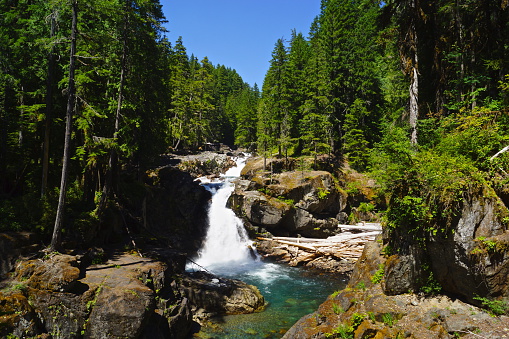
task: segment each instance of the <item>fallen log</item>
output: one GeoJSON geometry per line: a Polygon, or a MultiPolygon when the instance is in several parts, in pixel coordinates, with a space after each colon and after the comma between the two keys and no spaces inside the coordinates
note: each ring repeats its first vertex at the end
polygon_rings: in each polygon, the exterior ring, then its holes
{"type": "Polygon", "coordinates": [[[279,243],[288,245],[304,249],[309,251],[316,252],[317,250],[317,249],[311,246],[308,246],[301,244],[289,241],[274,239],[276,238],[264,238],[258,237],[259,240],[266,240],[275,241],[279,243]]]}
{"type": "Polygon", "coordinates": [[[367,226],[349,225],[338,225],[337,227],[341,229],[355,230],[368,231],[382,231],[382,230],[381,226],[367,226]]]}
{"type": "Polygon", "coordinates": [[[344,235],[342,236],[341,234],[337,235],[327,238],[328,241],[335,242],[339,242],[352,239],[354,238],[365,237],[374,237],[379,234],[380,234],[380,231],[371,231],[373,232],[369,232],[354,234],[344,235]]]}

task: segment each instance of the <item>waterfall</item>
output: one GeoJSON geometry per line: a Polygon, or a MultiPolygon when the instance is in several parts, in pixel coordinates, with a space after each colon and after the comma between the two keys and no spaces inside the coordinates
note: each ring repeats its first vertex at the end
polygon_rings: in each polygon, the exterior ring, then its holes
{"type": "Polygon", "coordinates": [[[253,256],[252,242],[249,238],[242,222],[235,214],[232,210],[226,207],[227,202],[234,189],[234,185],[231,181],[239,176],[247,158],[240,158],[236,160],[237,165],[229,170],[222,176],[220,181],[207,182],[202,184],[213,194],[208,211],[208,228],[205,240],[196,260],[198,264],[209,269],[213,267],[222,266],[229,266],[233,263],[237,265],[252,262],[253,256]]]}

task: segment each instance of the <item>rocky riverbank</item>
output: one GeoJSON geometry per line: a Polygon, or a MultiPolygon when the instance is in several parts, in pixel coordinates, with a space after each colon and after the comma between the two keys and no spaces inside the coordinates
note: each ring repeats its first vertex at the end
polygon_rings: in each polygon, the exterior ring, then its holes
{"type": "MultiPolygon", "coordinates": [[[[324,255],[314,255],[299,250],[303,245],[286,248],[267,239],[258,242],[258,250],[266,256],[276,258],[294,265],[305,266],[340,272],[351,272],[351,279],[347,288],[334,294],[314,313],[302,318],[283,338],[439,338],[467,337],[500,338],[509,337],[508,316],[509,309],[508,296],[509,291],[507,237],[507,209],[504,194],[500,195],[486,187],[483,192],[467,192],[458,216],[449,228],[450,235],[437,234],[428,242],[424,243],[418,238],[388,230],[376,242],[368,243],[361,258],[350,262],[324,255]]],[[[261,159],[254,159],[246,165],[230,204],[254,233],[280,236],[324,238],[342,232],[337,226],[345,215],[360,211],[359,200],[351,197],[366,188],[359,181],[356,190],[349,190],[348,185],[341,181],[347,174],[336,169],[334,179],[328,171],[275,171],[262,171],[261,159]]],[[[433,229],[442,230],[445,226],[433,224],[433,229]]]]}
{"type": "Polygon", "coordinates": [[[143,257],[136,251],[126,252],[118,251],[101,255],[92,251],[83,255],[49,254],[41,258],[19,262],[11,278],[2,282],[0,297],[0,336],[14,335],[20,338],[36,337],[49,338],[187,338],[195,322],[213,316],[254,312],[264,306],[264,299],[257,288],[236,280],[225,279],[208,274],[185,273],[184,269],[187,258],[182,252],[154,248],[143,257]]]}
{"type": "MultiPolygon", "coordinates": [[[[111,211],[110,224],[95,226],[86,232],[82,229],[67,239],[68,247],[81,240],[83,247],[59,254],[39,252],[45,245],[33,234],[0,234],[0,336],[55,338],[186,338],[195,326],[203,324],[212,316],[256,311],[264,308],[264,299],[255,286],[203,273],[184,273],[186,259],[199,248],[205,232],[205,211],[210,195],[195,179],[224,171],[233,164],[228,154],[205,153],[201,156],[168,156],[161,167],[148,172],[143,184],[135,182],[129,184],[130,193],[119,211],[111,211]]],[[[472,192],[465,200],[450,237],[437,236],[423,247],[419,240],[385,231],[375,242],[367,243],[360,259],[329,255],[324,250],[310,254],[291,247],[277,246],[272,240],[259,240],[256,247],[262,255],[294,265],[352,275],[348,287],[331,295],[316,312],[304,317],[287,332],[284,338],[454,338],[500,338],[509,337],[507,311],[508,286],[507,215],[506,201],[492,191],[483,196],[472,192]]],[[[246,166],[228,204],[244,221],[252,237],[310,237],[324,239],[344,233],[339,224],[352,221],[377,219],[373,210],[365,207],[375,203],[372,183],[358,174],[323,161],[316,170],[298,168],[295,161],[280,159],[269,161],[271,171],[264,171],[263,158],[253,158],[246,166]]]]}
{"type": "Polygon", "coordinates": [[[284,339],[330,338],[433,338],[509,338],[509,317],[502,315],[495,315],[494,313],[465,302],[458,298],[444,295],[428,296],[407,292],[395,295],[387,295],[387,282],[384,277],[383,268],[387,262],[382,254],[381,241],[366,244],[363,255],[357,263],[348,285],[345,289],[332,294],[314,313],[304,316],[285,334],[284,339]]]}

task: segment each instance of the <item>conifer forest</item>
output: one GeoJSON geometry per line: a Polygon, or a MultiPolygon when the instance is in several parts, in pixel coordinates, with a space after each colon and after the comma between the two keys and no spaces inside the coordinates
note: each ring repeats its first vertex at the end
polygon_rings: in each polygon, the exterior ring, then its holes
{"type": "Polygon", "coordinates": [[[420,228],[404,230],[425,238],[446,230],[432,228],[455,218],[455,205],[459,204],[465,191],[476,191],[488,186],[509,195],[509,23],[509,0],[321,0],[321,12],[310,25],[309,32],[287,31],[289,38],[275,41],[263,84],[247,84],[235,70],[205,58],[198,60],[185,46],[185,38],[168,42],[162,8],[158,0],[1,0],[0,5],[0,232],[26,230],[41,233],[57,249],[61,232],[71,227],[83,229],[107,217],[108,209],[120,206],[134,193],[125,183],[138,181],[145,171],[157,165],[161,154],[199,151],[208,143],[220,143],[239,147],[266,157],[299,157],[332,156],[377,180],[381,202],[389,229],[418,222],[420,228]]]}

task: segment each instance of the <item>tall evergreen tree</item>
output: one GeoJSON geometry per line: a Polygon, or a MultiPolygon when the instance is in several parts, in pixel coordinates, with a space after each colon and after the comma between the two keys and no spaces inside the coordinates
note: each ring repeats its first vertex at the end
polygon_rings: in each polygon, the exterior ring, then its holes
{"type": "Polygon", "coordinates": [[[263,94],[261,100],[263,103],[262,108],[259,113],[266,116],[258,120],[263,124],[262,131],[258,131],[264,134],[262,138],[267,146],[267,151],[277,145],[280,154],[289,147],[290,141],[290,128],[291,121],[289,99],[288,53],[285,45],[283,39],[278,39],[273,50],[269,69],[264,80],[263,89],[263,94]]]}
{"type": "Polygon", "coordinates": [[[68,94],[68,98],[66,116],[66,124],[64,144],[64,149],[62,165],[62,169],[59,200],[56,213],[55,222],[50,248],[51,251],[55,251],[60,247],[61,235],[67,191],[69,172],[69,164],[71,156],[71,139],[73,120],[73,116],[75,111],[76,97],[75,72],[76,64],[76,55],[77,51],[76,46],[77,33],[78,7],[77,0],[71,0],[72,12],[72,18],[70,46],[69,80],[67,90],[68,94]]]}

